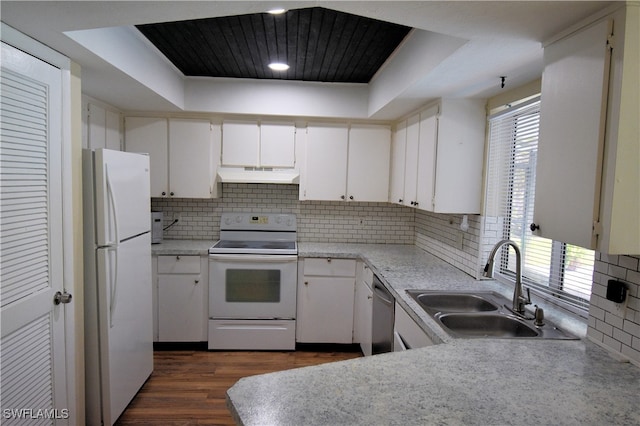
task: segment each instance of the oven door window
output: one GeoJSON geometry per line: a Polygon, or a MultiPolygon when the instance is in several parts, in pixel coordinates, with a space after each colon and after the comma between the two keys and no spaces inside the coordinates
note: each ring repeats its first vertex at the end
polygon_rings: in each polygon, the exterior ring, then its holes
{"type": "Polygon", "coordinates": [[[236,269],[227,269],[225,280],[225,298],[227,302],[236,303],[279,303],[281,291],[281,271],[278,269],[274,270],[236,269]]]}

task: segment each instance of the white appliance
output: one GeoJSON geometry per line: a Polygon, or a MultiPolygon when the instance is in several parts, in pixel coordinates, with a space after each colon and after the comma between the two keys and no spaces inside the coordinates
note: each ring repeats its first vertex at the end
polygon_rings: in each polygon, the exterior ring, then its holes
{"type": "Polygon", "coordinates": [[[220,240],[209,249],[209,332],[208,349],[281,350],[295,350],[295,327],[297,280],[297,266],[296,217],[292,214],[236,213],[222,213],[220,229],[220,240]]]}
{"type": "Polygon", "coordinates": [[[85,361],[86,425],[113,425],[153,371],[153,334],[150,223],[150,180],[148,156],[104,149],[83,150],[83,160],[85,292],[85,361]]]}
{"type": "Polygon", "coordinates": [[[162,242],[163,238],[163,212],[151,212],[151,244],[158,244],[162,242]]]}

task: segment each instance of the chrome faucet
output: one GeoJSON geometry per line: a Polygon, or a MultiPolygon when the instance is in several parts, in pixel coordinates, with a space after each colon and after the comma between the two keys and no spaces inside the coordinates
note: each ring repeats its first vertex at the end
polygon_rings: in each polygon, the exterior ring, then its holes
{"type": "Polygon", "coordinates": [[[495,245],[490,254],[484,269],[484,277],[493,278],[494,259],[498,249],[504,245],[509,245],[514,248],[516,256],[516,272],[515,283],[512,306],[512,311],[523,316],[525,312],[525,305],[531,304],[530,296],[528,292],[527,297],[523,297],[522,280],[522,258],[520,250],[516,243],[507,239],[505,239],[500,241],[495,245]]]}

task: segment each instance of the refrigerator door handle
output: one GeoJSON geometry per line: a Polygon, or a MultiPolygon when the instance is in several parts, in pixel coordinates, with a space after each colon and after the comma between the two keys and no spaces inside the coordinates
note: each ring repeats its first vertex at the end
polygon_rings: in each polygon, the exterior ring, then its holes
{"type": "Polygon", "coordinates": [[[113,328],[114,324],[113,320],[116,307],[117,290],[118,278],[118,254],[117,247],[110,247],[106,249],[109,251],[113,251],[115,255],[114,265],[112,269],[111,279],[109,281],[110,298],[109,311],[109,322],[110,328],[113,328]]]}
{"type": "Polygon", "coordinates": [[[112,185],[111,180],[109,176],[109,171],[108,166],[109,165],[105,164],[105,174],[107,190],[107,194],[110,201],[109,204],[113,213],[113,219],[115,234],[115,241],[108,243],[108,245],[112,246],[116,245],[120,242],[119,238],[118,227],[118,219],[117,215],[118,211],[112,185]]]}

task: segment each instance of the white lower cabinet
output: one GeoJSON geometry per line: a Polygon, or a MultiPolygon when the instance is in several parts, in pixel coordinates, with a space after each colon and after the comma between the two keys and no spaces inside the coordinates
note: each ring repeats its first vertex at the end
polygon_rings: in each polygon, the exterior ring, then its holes
{"type": "Polygon", "coordinates": [[[156,316],[157,320],[155,341],[164,342],[195,342],[206,341],[208,337],[207,330],[208,316],[207,312],[208,302],[208,278],[207,257],[190,255],[188,256],[157,256],[157,264],[156,301],[157,305],[156,316]]]}
{"type": "Polygon", "coordinates": [[[427,335],[400,305],[396,301],[395,310],[394,341],[394,351],[401,351],[434,345],[433,343],[427,335]]]}
{"type": "Polygon", "coordinates": [[[304,258],[299,261],[299,272],[297,302],[296,335],[296,341],[303,343],[353,343],[354,294],[355,290],[356,262],[354,259],[313,258],[304,258]]]}
{"type": "Polygon", "coordinates": [[[364,355],[368,356],[372,354],[372,315],[373,295],[372,288],[373,274],[370,268],[364,262],[358,262],[357,280],[356,284],[354,306],[354,325],[353,342],[359,344],[364,355]]]}

